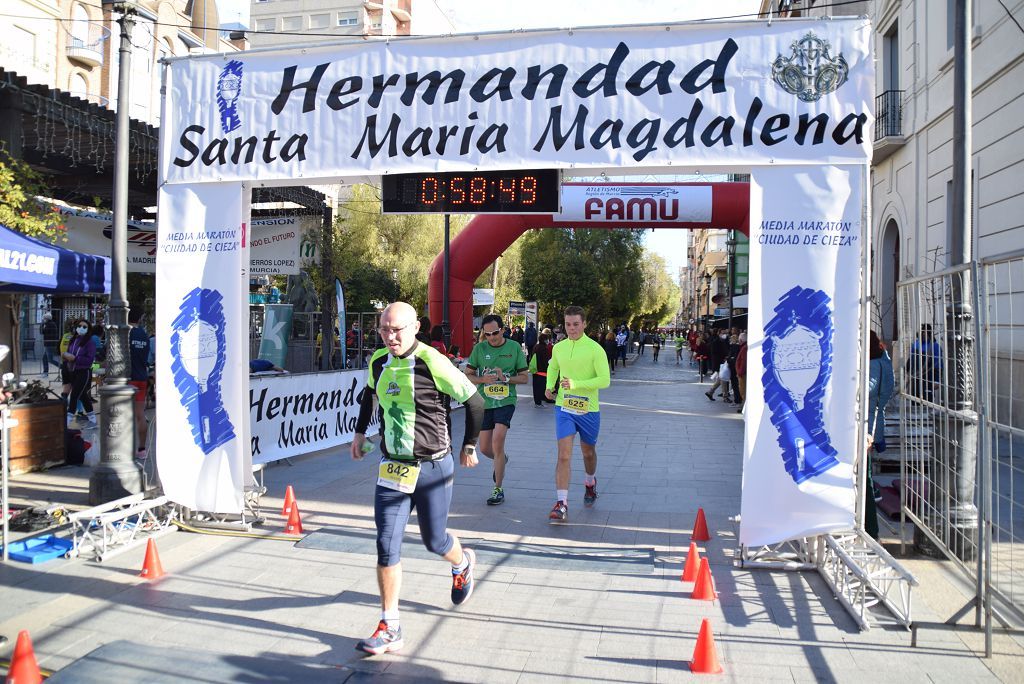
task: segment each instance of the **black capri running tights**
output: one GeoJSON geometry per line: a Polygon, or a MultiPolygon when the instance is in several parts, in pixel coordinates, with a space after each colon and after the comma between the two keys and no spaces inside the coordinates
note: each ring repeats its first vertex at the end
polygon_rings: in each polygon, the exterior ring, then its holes
{"type": "Polygon", "coordinates": [[[401,558],[401,545],[406,526],[413,508],[417,511],[418,522],[424,546],[433,553],[443,556],[450,551],[455,542],[447,532],[447,521],[452,495],[454,468],[454,458],[450,453],[440,460],[423,462],[416,487],[412,494],[406,494],[380,486],[376,486],[374,511],[377,530],[378,565],[388,567],[397,564],[401,558]]]}

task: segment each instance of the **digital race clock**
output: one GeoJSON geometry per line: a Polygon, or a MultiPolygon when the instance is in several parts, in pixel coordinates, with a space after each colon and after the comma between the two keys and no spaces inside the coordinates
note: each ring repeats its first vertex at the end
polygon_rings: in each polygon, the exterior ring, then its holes
{"type": "Polygon", "coordinates": [[[497,213],[520,214],[533,213],[554,214],[559,212],[560,186],[560,172],[554,169],[535,170],[395,174],[382,176],[383,213],[497,213]]]}

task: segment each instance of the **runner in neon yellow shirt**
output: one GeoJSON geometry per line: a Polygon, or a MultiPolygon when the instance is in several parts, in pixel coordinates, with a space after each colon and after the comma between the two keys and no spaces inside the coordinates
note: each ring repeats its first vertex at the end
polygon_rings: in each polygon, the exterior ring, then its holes
{"type": "Polygon", "coordinates": [[[588,507],[593,505],[597,497],[596,478],[597,459],[596,446],[600,425],[598,391],[610,385],[610,371],[606,353],[599,344],[585,335],[585,311],[579,306],[568,306],[564,312],[564,326],[568,337],[554,346],[548,369],[546,397],[556,401],[555,420],[558,455],[555,477],[556,483],[556,503],[549,515],[549,521],[555,523],[566,522],[572,450],[575,434],[579,433],[585,468],[585,486],[584,505],[588,507]],[[557,400],[555,394],[557,384],[557,400]]]}

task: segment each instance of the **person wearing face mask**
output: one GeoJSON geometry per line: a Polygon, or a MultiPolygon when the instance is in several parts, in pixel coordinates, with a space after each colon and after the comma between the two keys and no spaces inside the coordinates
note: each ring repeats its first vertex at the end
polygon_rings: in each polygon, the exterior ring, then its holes
{"type": "Polygon", "coordinates": [[[737,413],[742,413],[746,395],[746,378],[747,348],[746,333],[744,332],[739,335],[740,346],[736,360],[736,375],[738,383],[737,407],[737,413]]]}
{"type": "Polygon", "coordinates": [[[96,346],[90,334],[90,327],[87,321],[81,318],[75,321],[74,330],[75,334],[70,341],[67,352],[61,355],[71,381],[71,386],[67,404],[67,413],[73,416],[80,401],[85,411],[84,422],[89,426],[95,426],[93,403],[89,391],[92,375],[92,366],[96,356],[96,346]]]}
{"type": "Polygon", "coordinates": [[[719,377],[715,381],[709,391],[704,394],[713,402],[716,388],[722,387],[722,398],[729,404],[729,379],[722,379],[722,365],[727,363],[729,347],[728,336],[727,332],[723,330],[714,337],[710,343],[711,371],[719,371],[719,377]]]}

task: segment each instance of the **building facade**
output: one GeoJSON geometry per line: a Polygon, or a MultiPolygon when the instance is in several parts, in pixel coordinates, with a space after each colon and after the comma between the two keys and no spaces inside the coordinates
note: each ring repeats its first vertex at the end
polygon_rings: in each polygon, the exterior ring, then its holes
{"type": "MultiPolygon", "coordinates": [[[[8,41],[0,42],[0,66],[25,78],[31,83],[66,92],[83,100],[114,109],[117,101],[119,41],[118,15],[94,2],[75,0],[6,0],[4,7],[12,16],[8,41]]],[[[215,0],[138,0],[136,19],[131,38],[132,45],[130,103],[130,118],[154,125],[160,124],[160,59],[197,52],[220,52],[240,49],[244,44],[222,39],[218,27],[219,22],[215,0]]]]}
{"type": "Polygon", "coordinates": [[[329,41],[334,37],[357,36],[399,36],[410,35],[412,31],[412,0],[252,0],[250,12],[250,41],[254,47],[276,46],[294,44],[308,39],[304,36],[313,35],[317,41],[329,41]]]}
{"type": "MultiPolygon", "coordinates": [[[[866,14],[875,25],[876,88],[874,147],[871,175],[874,323],[887,341],[915,331],[900,331],[896,284],[899,280],[942,270],[949,266],[952,234],[954,0],[874,0],[836,7],[819,7],[811,0],[763,0],[761,10],[765,16],[770,8],[776,16],[823,16],[827,14],[866,14]]],[[[1024,32],[1010,14],[1021,15],[1021,2],[998,3],[973,0],[971,17],[973,138],[971,157],[972,222],[970,256],[982,258],[1024,248],[1024,186],[1020,180],[1024,167],[1024,59],[1024,32]]]]}

